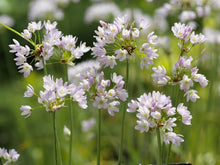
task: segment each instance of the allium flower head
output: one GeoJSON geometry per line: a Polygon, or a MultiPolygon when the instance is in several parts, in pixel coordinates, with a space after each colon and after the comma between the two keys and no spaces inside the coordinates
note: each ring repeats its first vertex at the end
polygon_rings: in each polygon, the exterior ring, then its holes
{"type": "MultiPolygon", "coordinates": [[[[32,97],[33,95],[38,96],[38,103],[47,109],[45,110],[49,112],[54,112],[61,109],[61,108],[65,107],[66,99],[67,95],[68,97],[68,101],[73,101],[77,102],[80,107],[84,109],[88,108],[87,107],[87,102],[84,89],[74,84],[68,84],[67,82],[63,82],[62,78],[54,80],[53,76],[49,75],[47,75],[43,77],[43,90],[40,91],[38,95],[34,93],[34,89],[30,84],[27,86],[27,90],[24,95],[26,97],[32,97]]],[[[21,106],[22,115],[26,115],[24,116],[28,117],[31,115],[31,110],[33,109],[29,106],[21,106]]]]}
{"type": "Polygon", "coordinates": [[[104,73],[102,72],[99,74],[97,74],[97,71],[94,67],[93,69],[89,69],[86,73],[79,74],[78,76],[81,80],[80,86],[85,90],[86,90],[93,102],[93,106],[99,109],[106,109],[111,116],[113,116],[115,112],[118,112],[119,110],[118,106],[120,105],[120,101],[124,101],[128,98],[128,94],[126,90],[124,88],[124,84],[123,77],[114,73],[112,74],[111,79],[112,80],[105,80],[104,77],[104,73]]]}
{"type": "Polygon", "coordinates": [[[190,125],[192,116],[191,117],[190,113],[185,106],[181,103],[177,108],[177,112],[176,113],[176,108],[172,106],[172,103],[170,98],[165,95],[158,92],[153,91],[152,93],[148,93],[148,94],[145,93],[135,100],[132,100],[132,101],[128,103],[128,107],[127,111],[130,112],[137,112],[136,117],[138,118],[137,123],[135,127],[136,130],[138,130],[143,133],[143,132],[147,132],[153,130],[159,127],[164,137],[164,141],[167,145],[171,142],[176,145],[179,145],[184,140],[180,137],[183,135],[178,135],[173,132],[173,128],[177,126],[176,122],[181,114],[182,118],[182,122],[186,125],[190,125]]]}
{"type": "Polygon", "coordinates": [[[191,26],[179,23],[175,23],[173,27],[172,25],[172,29],[171,27],[173,33],[175,37],[179,38],[180,40],[178,44],[178,45],[181,50],[181,52],[185,52],[188,53],[194,45],[199,44],[200,44],[206,41],[206,37],[202,34],[195,34],[195,31],[191,31],[194,29],[191,26]]]}
{"type": "Polygon", "coordinates": [[[18,160],[20,156],[20,154],[18,154],[18,152],[14,149],[9,149],[9,151],[5,150],[7,149],[1,148],[0,149],[0,158],[2,161],[3,163],[4,161],[4,165],[12,164],[18,160]]]}
{"type": "Polygon", "coordinates": [[[27,62],[27,58],[34,57],[34,58],[35,66],[38,70],[43,69],[49,60],[55,62],[72,64],[75,59],[81,58],[84,54],[90,50],[90,47],[86,47],[86,43],[81,42],[79,46],[76,46],[77,38],[71,35],[63,36],[62,32],[57,29],[57,22],[44,21],[42,24],[40,20],[39,22],[33,22],[29,23],[27,28],[21,34],[25,40],[26,40],[31,44],[33,49],[26,45],[22,46],[17,40],[13,39],[14,44],[10,44],[9,47],[12,49],[8,52],[15,53],[16,57],[14,60],[16,61],[16,65],[18,66],[19,72],[23,73],[25,77],[29,76],[30,72],[33,71],[33,67],[27,62]]]}
{"type": "Polygon", "coordinates": [[[117,60],[122,61],[131,57],[132,56],[139,56],[141,59],[141,68],[147,68],[154,63],[152,61],[158,57],[157,50],[153,46],[157,43],[156,40],[157,36],[152,32],[148,34],[146,41],[140,44],[137,44],[142,30],[143,30],[142,25],[140,25],[137,28],[134,24],[129,24],[127,16],[125,16],[120,18],[120,17],[116,18],[113,23],[107,23],[103,21],[100,21],[101,27],[100,25],[96,31],[95,30],[96,36],[95,36],[96,42],[94,43],[93,54],[98,60],[102,66],[107,67],[113,68],[117,64],[117,60]]]}
{"type": "Polygon", "coordinates": [[[202,87],[206,87],[208,85],[208,81],[204,75],[198,73],[198,69],[197,67],[193,67],[192,69],[192,63],[193,59],[190,55],[189,57],[185,56],[181,56],[179,59],[179,61],[175,63],[174,69],[170,76],[167,75],[165,67],[161,66],[158,66],[158,68],[154,67],[153,68],[154,73],[151,75],[154,79],[154,80],[159,86],[172,85],[179,85],[180,90],[182,90],[185,92],[184,96],[186,96],[187,103],[189,101],[195,102],[197,100],[195,99],[201,98],[196,94],[199,93],[195,90],[190,88],[193,88],[194,84],[198,82],[202,87]]]}

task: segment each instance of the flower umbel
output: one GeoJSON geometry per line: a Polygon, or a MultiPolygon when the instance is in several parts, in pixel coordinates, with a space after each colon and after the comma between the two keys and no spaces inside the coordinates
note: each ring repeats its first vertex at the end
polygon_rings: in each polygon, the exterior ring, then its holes
{"type": "Polygon", "coordinates": [[[153,48],[156,43],[157,36],[152,32],[148,34],[147,39],[144,43],[140,44],[137,43],[141,32],[143,29],[140,22],[139,28],[133,23],[129,25],[128,18],[125,16],[121,18],[116,18],[113,23],[107,23],[103,21],[100,21],[101,26],[98,27],[98,30],[95,31],[96,35],[95,37],[96,41],[93,48],[93,54],[104,67],[108,67],[113,68],[117,64],[116,60],[123,61],[128,58],[132,56],[139,56],[141,59],[141,68],[147,68],[154,63],[152,61],[158,57],[157,50],[153,48]]]}
{"type": "Polygon", "coordinates": [[[94,68],[87,71],[87,72],[83,74],[79,74],[79,78],[81,79],[80,87],[87,91],[88,91],[88,93],[93,102],[93,106],[98,108],[99,109],[106,109],[111,116],[113,116],[115,112],[118,112],[119,110],[118,106],[120,105],[120,101],[124,101],[127,99],[128,95],[127,91],[123,88],[124,84],[123,77],[114,73],[112,74],[111,79],[112,80],[105,80],[104,77],[104,71],[99,74],[98,74],[96,69],[94,68]]]}
{"type": "Polygon", "coordinates": [[[180,114],[182,117],[182,123],[186,125],[190,125],[192,117],[187,109],[187,107],[183,106],[183,103],[179,104],[176,112],[176,108],[172,106],[172,101],[171,103],[170,97],[165,96],[165,95],[158,92],[153,91],[152,93],[144,94],[140,96],[137,100],[131,100],[130,104],[129,102],[127,111],[130,112],[137,112],[137,124],[134,128],[142,133],[147,132],[157,129],[155,128],[160,128],[161,131],[164,138],[163,139],[166,144],[172,143],[176,145],[180,145],[180,143],[184,141],[182,137],[182,135],[177,134],[173,132],[173,128],[177,126],[175,122],[176,121],[178,120],[180,114]]]}
{"type": "Polygon", "coordinates": [[[25,77],[29,76],[30,72],[33,71],[32,63],[35,62],[35,66],[38,70],[44,68],[43,64],[47,65],[46,64],[49,59],[51,62],[60,63],[66,63],[71,64],[75,59],[79,59],[83,55],[90,50],[90,47],[86,47],[86,43],[80,43],[80,46],[76,47],[77,38],[71,35],[63,36],[62,32],[56,28],[57,22],[44,21],[42,24],[40,20],[39,22],[33,22],[29,23],[27,29],[24,29],[23,33],[19,34],[30,43],[32,44],[33,48],[31,49],[28,45],[22,46],[17,40],[13,39],[14,44],[9,45],[11,53],[15,53],[16,57],[15,60],[18,67],[20,73],[23,73],[25,77]],[[28,62],[30,57],[32,59],[30,63],[28,62]]]}

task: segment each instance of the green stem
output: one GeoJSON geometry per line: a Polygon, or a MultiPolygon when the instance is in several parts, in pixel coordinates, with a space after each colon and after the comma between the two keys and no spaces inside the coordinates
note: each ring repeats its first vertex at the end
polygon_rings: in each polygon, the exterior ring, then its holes
{"type": "Polygon", "coordinates": [[[165,165],[168,165],[170,155],[171,147],[172,147],[172,143],[170,143],[168,147],[167,157],[166,158],[165,165]]]}
{"type": "Polygon", "coordinates": [[[57,147],[57,140],[56,127],[56,120],[55,113],[57,112],[53,112],[53,125],[54,139],[54,143],[55,153],[55,157],[56,165],[58,165],[58,160],[57,147]]]}
{"type": "Polygon", "coordinates": [[[100,165],[100,148],[101,144],[100,146],[101,142],[101,109],[98,109],[98,137],[97,142],[98,140],[97,145],[97,165],[100,165]]]}
{"type": "Polygon", "coordinates": [[[24,38],[23,35],[15,30],[4,24],[0,23],[0,25],[9,30],[21,37],[23,38],[35,47],[36,47],[36,44],[33,42],[29,40],[24,38]]]}
{"type": "MultiPolygon", "coordinates": [[[[70,100],[69,105],[69,114],[70,128],[70,137],[69,152],[69,165],[72,165],[72,152],[73,138],[73,132],[72,134],[73,130],[73,125],[72,114],[73,106],[72,108],[72,103],[70,100]]],[[[67,82],[69,80],[68,73],[68,67],[66,63],[65,65],[66,79],[67,82]]]]}
{"type": "MultiPolygon", "coordinates": [[[[127,103],[125,100],[124,105],[122,117],[122,121],[121,134],[120,148],[119,153],[119,158],[118,165],[121,165],[122,163],[122,155],[123,151],[124,139],[124,127],[126,111],[126,103],[127,103]]],[[[129,70],[129,60],[127,57],[126,70],[126,75],[125,84],[125,88],[127,91],[128,93],[128,86],[129,70]]]]}
{"type": "Polygon", "coordinates": [[[165,150],[165,143],[163,141],[162,146],[162,163],[164,161],[165,157],[164,156],[166,151],[165,150]]]}
{"type": "Polygon", "coordinates": [[[47,69],[46,64],[44,60],[45,59],[42,59],[44,72],[44,75],[47,75],[47,69]]]}
{"type": "Polygon", "coordinates": [[[161,143],[160,130],[157,126],[156,131],[157,136],[158,148],[158,160],[157,164],[160,165],[162,165],[162,154],[161,143]]]}
{"type": "Polygon", "coordinates": [[[70,101],[69,106],[70,106],[69,109],[70,125],[70,137],[69,152],[69,165],[72,165],[72,142],[73,144],[72,140],[73,142],[72,138],[73,139],[72,134],[73,130],[73,128],[72,124],[73,126],[72,121],[72,104],[70,101]]]}

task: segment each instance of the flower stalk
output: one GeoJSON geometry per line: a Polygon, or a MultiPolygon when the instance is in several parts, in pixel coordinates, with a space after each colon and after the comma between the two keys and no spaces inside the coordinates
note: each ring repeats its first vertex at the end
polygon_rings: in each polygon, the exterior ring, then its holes
{"type": "Polygon", "coordinates": [[[158,126],[156,129],[157,138],[158,146],[158,165],[162,165],[163,161],[162,163],[163,160],[162,159],[162,153],[161,140],[160,133],[160,129],[158,126]]]}
{"type": "Polygon", "coordinates": [[[58,160],[57,147],[57,140],[56,127],[56,116],[54,111],[53,114],[53,127],[54,139],[54,143],[55,153],[54,151],[55,155],[55,161],[56,163],[54,164],[58,165],[58,160]]]}
{"type": "MultiPolygon", "coordinates": [[[[69,112],[70,129],[70,136],[69,151],[69,165],[72,165],[72,152],[73,138],[73,127],[72,112],[73,109],[71,101],[69,102],[69,106],[68,110],[69,108],[68,114],[69,112]]],[[[66,81],[69,81],[68,72],[68,67],[67,65],[69,64],[65,64],[66,79],[66,81]]],[[[68,98],[70,99],[70,97],[68,98]]]]}
{"type": "Polygon", "coordinates": [[[101,141],[101,109],[98,109],[98,129],[97,144],[97,165],[100,165],[100,155],[101,141]]]}
{"type": "Polygon", "coordinates": [[[23,38],[28,42],[35,47],[36,47],[36,44],[30,40],[23,37],[23,35],[17,31],[4,24],[0,23],[0,25],[14,33],[23,38]]]}
{"type": "MultiPolygon", "coordinates": [[[[121,165],[122,161],[122,157],[124,142],[124,131],[125,133],[124,128],[125,122],[126,108],[127,102],[125,102],[124,105],[122,117],[122,121],[121,132],[121,139],[120,143],[119,158],[118,165],[121,165]]],[[[126,73],[125,84],[125,88],[127,91],[128,93],[128,87],[129,71],[129,60],[127,57],[126,64],[126,73]]]]}

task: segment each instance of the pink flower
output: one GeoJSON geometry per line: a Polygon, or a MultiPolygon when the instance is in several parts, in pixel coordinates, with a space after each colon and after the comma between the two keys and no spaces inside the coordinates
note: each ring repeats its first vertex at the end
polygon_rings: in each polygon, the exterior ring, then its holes
{"type": "Polygon", "coordinates": [[[172,25],[171,31],[172,29],[173,34],[178,38],[186,40],[189,36],[192,30],[192,29],[191,27],[184,24],[179,23],[175,23],[173,27],[172,25]]]}
{"type": "Polygon", "coordinates": [[[175,132],[168,132],[164,134],[163,137],[165,144],[170,144],[170,142],[171,142],[176,145],[179,146],[181,142],[185,142],[184,141],[182,137],[182,135],[174,133],[175,132]]]}
{"type": "Polygon", "coordinates": [[[32,97],[34,93],[34,89],[30,84],[27,86],[27,90],[24,94],[24,97],[32,97]]]}
{"type": "Polygon", "coordinates": [[[19,70],[20,68],[19,72],[22,73],[23,73],[24,77],[28,77],[31,71],[33,71],[33,67],[27,63],[24,63],[24,64],[18,67],[19,70]]]}
{"type": "Polygon", "coordinates": [[[20,108],[21,112],[22,111],[21,115],[23,116],[27,116],[24,118],[28,118],[31,114],[31,112],[32,108],[30,106],[26,105],[24,106],[23,104],[20,108]]]}
{"type": "Polygon", "coordinates": [[[202,43],[206,41],[206,39],[204,35],[200,33],[201,34],[195,34],[194,30],[190,36],[190,42],[193,44],[202,43]]]}
{"type": "Polygon", "coordinates": [[[188,91],[190,87],[194,86],[193,85],[193,81],[189,78],[188,77],[187,75],[184,75],[182,79],[179,83],[180,83],[180,88],[181,90],[188,91]]]}
{"type": "Polygon", "coordinates": [[[183,95],[187,97],[187,103],[190,99],[192,102],[196,102],[196,99],[201,98],[197,95],[198,91],[194,90],[190,90],[188,91],[183,95]]]}
{"type": "Polygon", "coordinates": [[[188,111],[186,106],[183,105],[183,103],[180,103],[177,108],[177,112],[182,116],[182,122],[186,125],[191,125],[191,121],[192,117],[190,114],[190,111],[188,111]]]}

